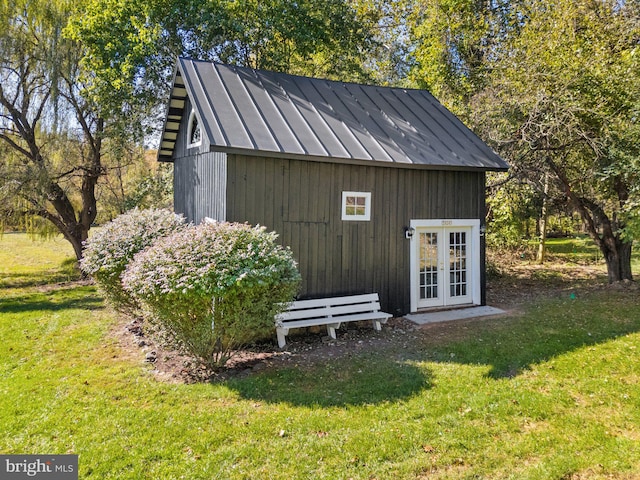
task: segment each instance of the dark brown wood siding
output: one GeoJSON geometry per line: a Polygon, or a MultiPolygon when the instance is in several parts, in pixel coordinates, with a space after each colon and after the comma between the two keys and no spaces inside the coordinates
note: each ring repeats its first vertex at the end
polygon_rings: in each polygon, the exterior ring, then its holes
{"type": "Polygon", "coordinates": [[[224,221],[226,216],[226,154],[219,152],[204,153],[174,159],[174,211],[184,215],[188,221],[198,223],[205,217],[209,217],[219,221],[224,221]]]}
{"type": "MultiPolygon", "coordinates": [[[[407,313],[410,308],[410,281],[409,242],[404,235],[404,228],[413,219],[483,219],[485,211],[484,196],[484,172],[442,171],[292,160],[228,154],[227,163],[226,220],[260,224],[279,233],[281,243],[291,247],[298,261],[303,280],[301,298],[375,292],[379,292],[384,310],[397,315],[407,313]],[[372,192],[371,221],[341,221],[342,191],[372,192]]],[[[484,293],[484,275],[481,288],[484,293]]]]}

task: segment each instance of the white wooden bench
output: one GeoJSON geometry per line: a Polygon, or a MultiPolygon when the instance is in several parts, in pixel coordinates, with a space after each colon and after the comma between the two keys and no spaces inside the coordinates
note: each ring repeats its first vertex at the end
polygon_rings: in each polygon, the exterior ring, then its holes
{"type": "Polygon", "coordinates": [[[367,320],[373,320],[374,330],[381,330],[381,324],[386,322],[393,315],[380,311],[378,293],[296,301],[291,303],[286,311],[275,316],[275,320],[278,342],[280,349],[286,345],[286,338],[290,329],[314,326],[327,325],[328,336],[336,340],[336,330],[344,322],[367,320]]]}

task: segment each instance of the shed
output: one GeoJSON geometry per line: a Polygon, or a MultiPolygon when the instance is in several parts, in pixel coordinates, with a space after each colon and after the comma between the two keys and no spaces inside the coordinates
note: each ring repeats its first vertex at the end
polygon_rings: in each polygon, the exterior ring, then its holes
{"type": "Polygon", "coordinates": [[[176,70],[157,159],[174,163],[174,208],[192,223],[206,218],[263,225],[279,234],[280,242],[293,248],[303,280],[299,299],[378,292],[384,311],[399,315],[426,309],[485,304],[485,251],[484,232],[486,171],[507,170],[507,164],[426,90],[384,87],[338,82],[180,58],[176,70]]]}

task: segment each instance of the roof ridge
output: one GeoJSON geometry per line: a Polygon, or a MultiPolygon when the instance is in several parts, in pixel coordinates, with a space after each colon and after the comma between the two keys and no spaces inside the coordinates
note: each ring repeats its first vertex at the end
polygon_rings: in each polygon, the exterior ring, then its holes
{"type": "MultiPolygon", "coordinates": [[[[363,84],[303,76],[191,59],[181,57],[178,63],[172,92],[178,88],[176,77],[182,76],[186,91],[208,136],[200,150],[252,151],[258,155],[306,156],[329,161],[368,162],[422,166],[429,168],[503,170],[509,166],[456,116],[426,90],[363,84]]],[[[171,160],[175,155],[175,134],[166,127],[182,121],[173,107],[171,122],[165,120],[158,159],[171,160]]]]}

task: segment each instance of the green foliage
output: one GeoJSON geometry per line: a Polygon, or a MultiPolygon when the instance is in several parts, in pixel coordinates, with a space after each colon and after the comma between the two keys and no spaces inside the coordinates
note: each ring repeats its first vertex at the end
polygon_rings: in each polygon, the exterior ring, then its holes
{"type": "MultiPolygon", "coordinates": [[[[549,186],[548,205],[552,213],[579,213],[594,242],[607,260],[610,282],[631,278],[629,253],[632,239],[640,230],[638,226],[639,144],[640,57],[637,40],[640,34],[640,7],[637,1],[591,0],[480,2],[469,0],[440,0],[436,2],[417,0],[388,0],[381,3],[390,9],[399,4],[406,14],[397,19],[400,26],[394,31],[402,33],[406,62],[410,66],[409,78],[414,85],[430,89],[445,105],[464,118],[466,123],[511,163],[511,176],[518,185],[526,185],[541,195],[549,186]]],[[[500,197],[494,203],[500,242],[511,243],[518,235],[518,204],[503,208],[500,197]]]]}
{"type": "Polygon", "coordinates": [[[512,209],[512,204],[504,203],[502,196],[498,194],[491,199],[491,203],[496,202],[495,207],[492,208],[492,218],[487,227],[486,241],[488,246],[497,249],[515,249],[521,247],[525,239],[525,219],[520,218],[512,209]]]}
{"type": "Polygon", "coordinates": [[[173,208],[173,164],[157,162],[155,151],[145,150],[141,147],[131,146],[123,149],[105,159],[107,173],[97,186],[100,209],[96,220],[98,224],[110,221],[119,215],[135,208],[143,209],[154,208],[173,208]]]}
{"type": "Polygon", "coordinates": [[[598,2],[563,0],[555,3],[526,2],[518,6],[521,23],[495,51],[486,80],[488,86],[474,98],[474,124],[480,126],[482,135],[495,140],[496,149],[512,161],[513,173],[520,181],[537,182],[548,172],[556,198],[580,215],[590,236],[602,252],[607,262],[610,282],[631,279],[630,256],[632,227],[626,227],[638,198],[637,182],[640,171],[638,161],[638,99],[640,95],[640,59],[637,42],[640,26],[637,2],[619,2],[612,0],[598,2]]]}
{"type": "Polygon", "coordinates": [[[408,4],[407,27],[412,47],[410,50],[411,66],[409,77],[414,84],[422,88],[427,88],[445,105],[457,113],[464,114],[468,111],[469,99],[484,88],[486,72],[491,68],[490,60],[505,34],[511,29],[512,15],[511,11],[515,2],[481,2],[474,0],[441,0],[434,2],[427,2],[420,0],[403,0],[408,4]]]}
{"type": "Polygon", "coordinates": [[[152,168],[141,174],[136,175],[133,179],[133,186],[125,197],[123,204],[124,209],[127,210],[134,208],[170,208],[173,204],[173,165],[164,163],[159,165],[156,162],[155,169],[152,168]]]}
{"type": "Polygon", "coordinates": [[[184,227],[184,218],[164,209],[153,209],[141,210],[135,209],[117,217],[102,227],[84,244],[84,255],[81,262],[81,268],[84,273],[92,276],[111,305],[119,312],[134,316],[140,316],[139,306],[134,297],[122,287],[121,278],[127,266],[136,254],[152,244],[158,238],[172,233],[184,227]]]}
{"type": "MultiPolygon", "coordinates": [[[[85,1],[82,10],[70,17],[64,32],[65,36],[81,43],[84,49],[82,63],[85,70],[84,86],[86,95],[102,109],[104,115],[120,121],[120,129],[124,133],[133,133],[132,129],[142,126],[139,122],[131,121],[139,116],[152,113],[144,107],[145,102],[157,97],[158,91],[153,88],[167,73],[145,62],[146,58],[167,55],[166,49],[172,50],[172,45],[162,41],[162,32],[158,25],[154,23],[156,13],[166,13],[163,9],[164,2],[138,2],[127,0],[85,1]],[[144,75],[156,81],[151,82],[143,81],[139,68],[145,70],[144,75]]],[[[169,21],[184,14],[194,13],[177,8],[169,21]]],[[[142,131],[138,130],[133,136],[142,135],[142,131]]]]}
{"type": "MultiPolygon", "coordinates": [[[[487,233],[486,237],[488,246],[499,249],[513,249],[522,247],[530,233],[528,225],[531,218],[537,218],[537,194],[527,185],[517,184],[513,182],[508,182],[498,187],[494,188],[492,193],[487,199],[487,233]]],[[[498,179],[504,176],[504,174],[495,174],[490,178],[498,179]]]]}
{"type": "Polygon", "coordinates": [[[124,105],[136,112],[153,113],[153,107],[164,101],[177,55],[251,67],[345,79],[360,77],[362,69],[361,55],[369,41],[368,32],[362,27],[349,3],[342,0],[328,0],[320,2],[305,0],[294,2],[288,0],[203,2],[194,0],[141,2],[134,0],[92,0],[85,3],[83,11],[72,17],[66,30],[69,37],[82,42],[86,49],[83,64],[89,72],[94,72],[88,93],[108,111],[117,114],[124,105]]]}
{"type": "Polygon", "coordinates": [[[363,30],[350,3],[342,0],[326,0],[322,2],[307,0],[292,2],[288,0],[273,0],[267,1],[250,0],[243,2],[230,2],[227,6],[228,25],[225,34],[226,46],[218,50],[220,58],[223,62],[292,73],[344,79],[359,75],[361,70],[360,49],[367,45],[367,32],[363,30]]]}
{"type": "Polygon", "coordinates": [[[412,10],[410,3],[406,0],[355,0],[350,3],[355,10],[358,21],[363,32],[368,32],[370,39],[367,43],[364,53],[363,63],[369,82],[379,85],[408,86],[407,77],[410,67],[410,52],[412,48],[408,41],[407,32],[407,19],[410,15],[412,10]]]}
{"type": "Polygon", "coordinates": [[[280,312],[285,304],[292,300],[299,286],[300,276],[290,250],[275,243],[276,234],[267,232],[263,227],[251,227],[245,224],[223,223],[204,223],[181,230],[158,240],[149,248],[137,255],[124,274],[123,283],[126,290],[148,308],[154,320],[169,334],[169,338],[187,353],[196,357],[206,368],[213,369],[223,366],[233,351],[250,342],[272,334],[274,327],[274,315],[280,312]]]}
{"type": "Polygon", "coordinates": [[[621,236],[627,241],[640,240],[640,120],[640,94],[634,108],[634,121],[619,131],[616,141],[621,146],[615,145],[610,148],[609,152],[614,161],[602,171],[602,182],[610,184],[620,180],[628,189],[628,198],[620,207],[621,236]]]}
{"type": "Polygon", "coordinates": [[[61,32],[70,16],[76,12],[77,2],[36,0],[32,1],[19,0],[14,2],[2,2],[0,10],[0,154],[2,160],[0,167],[0,217],[10,224],[37,217],[51,223],[73,246],[77,259],[81,256],[82,244],[96,215],[95,185],[102,174],[101,157],[105,123],[96,113],[95,105],[88,103],[81,93],[80,69],[81,47],[75,42],[62,37],[61,32]]]}

